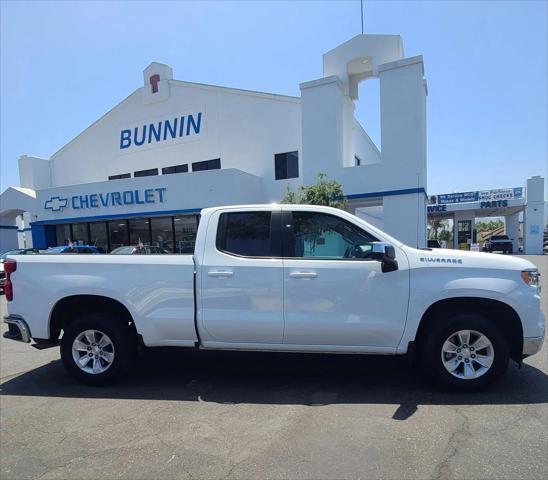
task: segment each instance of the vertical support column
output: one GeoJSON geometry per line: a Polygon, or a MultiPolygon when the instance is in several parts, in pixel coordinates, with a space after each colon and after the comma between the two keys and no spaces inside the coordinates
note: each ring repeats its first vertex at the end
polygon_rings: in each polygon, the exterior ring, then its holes
{"type": "Polygon", "coordinates": [[[410,194],[389,196],[383,197],[383,218],[384,230],[389,234],[406,244],[413,247],[420,248],[426,247],[426,225],[427,221],[426,206],[426,195],[422,193],[410,194]]]}
{"type": "Polygon", "coordinates": [[[17,236],[18,248],[27,248],[27,244],[25,236],[25,226],[24,222],[23,215],[19,215],[16,217],[17,231],[17,236]]]}
{"type": "Polygon", "coordinates": [[[420,247],[426,246],[426,202],[427,180],[426,157],[426,99],[427,93],[422,56],[418,56],[384,64],[379,66],[381,117],[381,158],[384,175],[391,179],[390,183],[401,188],[415,188],[421,190],[420,194],[384,198],[385,212],[385,225],[389,232],[409,244],[420,247]],[[395,221],[399,224],[392,229],[389,225],[395,221]]]}
{"type": "Polygon", "coordinates": [[[427,190],[426,149],[426,102],[427,90],[424,75],[422,56],[418,56],[378,66],[379,67],[381,119],[381,156],[383,165],[387,172],[394,177],[394,184],[399,183],[407,188],[418,187],[427,190]]]}
{"type": "Polygon", "coordinates": [[[511,215],[505,216],[505,232],[512,241],[513,247],[513,253],[516,254],[519,252],[519,234],[520,236],[519,227],[519,218],[520,212],[511,215]]]}
{"type": "Polygon", "coordinates": [[[527,202],[524,215],[524,226],[523,230],[524,236],[524,254],[534,254],[539,255],[543,253],[543,242],[544,210],[545,206],[544,197],[544,178],[539,176],[535,176],[528,179],[526,188],[527,202]]]}
{"type": "Polygon", "coordinates": [[[344,130],[344,113],[348,113],[349,107],[345,102],[345,97],[342,84],[336,75],[325,78],[300,84],[301,94],[302,149],[303,185],[311,184],[316,181],[318,173],[326,173],[330,178],[334,178],[334,173],[343,168],[344,162],[343,134],[344,130]]]}

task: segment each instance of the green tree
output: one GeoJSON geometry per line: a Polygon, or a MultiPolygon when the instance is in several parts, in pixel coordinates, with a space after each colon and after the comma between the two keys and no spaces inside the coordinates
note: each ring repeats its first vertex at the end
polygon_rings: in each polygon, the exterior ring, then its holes
{"type": "Polygon", "coordinates": [[[449,241],[453,237],[447,220],[435,219],[429,221],[428,238],[432,240],[449,240],[446,238],[448,235],[450,236],[449,241]]]}
{"type": "Polygon", "coordinates": [[[504,224],[502,220],[496,219],[498,220],[491,220],[487,222],[483,221],[476,221],[475,223],[475,227],[478,233],[489,232],[493,231],[499,228],[503,227],[504,224]]]}
{"type": "Polygon", "coordinates": [[[428,238],[432,240],[436,240],[438,236],[438,232],[442,226],[443,221],[441,220],[435,219],[430,221],[429,220],[428,238]]]}
{"type": "Polygon", "coordinates": [[[301,186],[297,192],[292,191],[288,184],[284,198],[282,199],[282,203],[293,204],[299,204],[320,205],[329,206],[345,210],[348,206],[340,183],[334,180],[327,180],[327,175],[323,173],[319,173],[317,183],[305,186],[301,186]]]}
{"type": "Polygon", "coordinates": [[[438,235],[438,240],[447,241],[451,241],[453,237],[452,231],[444,229],[438,235]]]}

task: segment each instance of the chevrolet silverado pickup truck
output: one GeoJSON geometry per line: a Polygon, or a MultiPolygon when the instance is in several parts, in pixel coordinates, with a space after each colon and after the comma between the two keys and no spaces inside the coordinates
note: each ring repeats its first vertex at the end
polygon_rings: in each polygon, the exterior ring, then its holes
{"type": "Polygon", "coordinates": [[[91,385],[114,381],[131,371],[138,347],[186,347],[204,349],[394,355],[411,354],[429,376],[448,387],[466,392],[484,387],[503,375],[510,358],[518,362],[540,350],[544,337],[544,317],[540,307],[539,273],[531,262],[513,257],[494,257],[485,253],[411,248],[348,212],[327,207],[277,204],[209,208],[202,211],[193,255],[41,255],[12,257],[5,262],[8,308],[6,337],[28,343],[34,341],[37,349],[60,345],[62,362],[69,374],[91,385]]]}

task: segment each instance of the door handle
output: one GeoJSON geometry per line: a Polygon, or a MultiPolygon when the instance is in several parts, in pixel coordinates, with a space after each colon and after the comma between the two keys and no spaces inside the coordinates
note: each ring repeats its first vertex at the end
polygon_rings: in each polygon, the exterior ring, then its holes
{"type": "Polygon", "coordinates": [[[316,272],[306,271],[297,271],[295,272],[291,272],[290,271],[289,276],[293,278],[303,278],[301,279],[308,278],[313,278],[317,277],[317,273],[316,272]]]}
{"type": "Polygon", "coordinates": [[[213,277],[231,277],[234,275],[233,271],[221,270],[217,271],[215,270],[212,270],[208,271],[208,276],[213,277]]]}

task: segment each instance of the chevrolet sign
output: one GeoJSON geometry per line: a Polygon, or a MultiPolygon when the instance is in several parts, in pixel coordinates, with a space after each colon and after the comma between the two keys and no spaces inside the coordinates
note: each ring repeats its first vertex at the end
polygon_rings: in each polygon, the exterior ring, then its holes
{"type": "Polygon", "coordinates": [[[55,212],[60,211],[69,206],[74,210],[107,207],[114,207],[130,205],[138,205],[160,203],[164,203],[165,199],[166,187],[159,188],[139,189],[120,191],[115,191],[103,193],[95,193],[80,195],[74,195],[69,198],[58,196],[53,196],[45,202],[44,209],[50,210],[55,212]]]}

